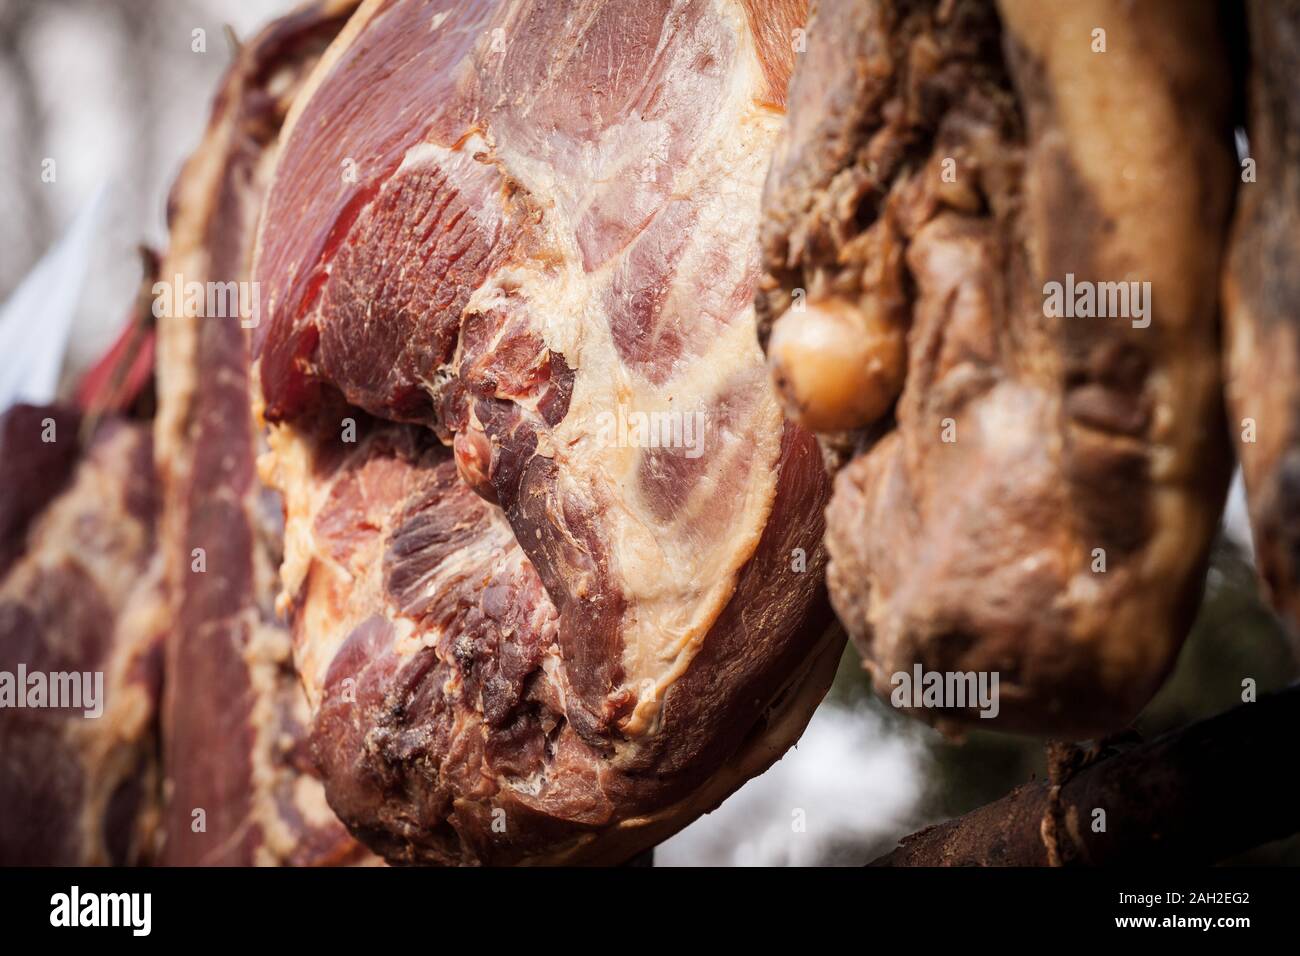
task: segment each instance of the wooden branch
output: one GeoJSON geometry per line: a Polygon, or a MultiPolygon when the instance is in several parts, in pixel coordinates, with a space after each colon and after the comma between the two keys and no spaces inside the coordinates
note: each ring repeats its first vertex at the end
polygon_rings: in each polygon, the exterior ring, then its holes
{"type": "Polygon", "coordinates": [[[1078,865],[1150,862],[1208,864],[1300,830],[1300,795],[1293,790],[1300,733],[1300,685],[1140,744],[1085,751],[1070,747],[1055,750],[1049,780],[1022,785],[1003,798],[960,817],[905,837],[895,850],[873,862],[872,866],[1078,865]],[[1105,832],[1094,832],[1094,810],[1105,811],[1105,832]]]}

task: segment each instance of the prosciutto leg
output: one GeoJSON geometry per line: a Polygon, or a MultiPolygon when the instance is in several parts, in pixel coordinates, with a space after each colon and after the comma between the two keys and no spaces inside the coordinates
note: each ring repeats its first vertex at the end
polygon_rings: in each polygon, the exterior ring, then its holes
{"type": "Polygon", "coordinates": [[[830,681],[841,639],[826,629],[821,590],[824,472],[811,435],[782,421],[754,339],[753,309],[759,189],[781,117],[803,4],[690,0],[627,5],[586,2],[366,2],[322,60],[290,115],[262,220],[254,269],[267,309],[256,336],[266,417],[275,424],[265,472],[286,500],[285,604],[293,619],[295,656],[314,713],[313,738],[331,805],[363,841],[402,863],[622,861],[708,810],[792,743],[830,681]]]}
{"type": "Polygon", "coordinates": [[[988,723],[956,699],[922,713],[929,719],[1079,737],[1122,727],[1150,697],[1171,666],[1197,603],[1227,474],[1216,341],[1216,282],[1233,184],[1228,74],[1216,4],[1196,2],[900,2],[823,4],[810,27],[810,50],[791,86],[791,115],[766,186],[760,326],[793,417],[811,418],[842,469],[827,516],[831,596],[881,694],[890,696],[898,673],[998,673],[1001,709],[988,723]]]}

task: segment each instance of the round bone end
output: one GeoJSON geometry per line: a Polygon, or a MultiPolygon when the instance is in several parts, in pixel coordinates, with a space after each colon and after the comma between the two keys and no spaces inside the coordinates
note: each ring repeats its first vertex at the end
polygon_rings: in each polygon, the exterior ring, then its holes
{"type": "Polygon", "coordinates": [[[887,319],[884,310],[870,297],[858,303],[835,297],[809,302],[803,310],[789,309],[775,322],[768,350],[770,371],[776,389],[788,417],[811,430],[821,432],[843,431],[868,426],[887,412],[901,390],[906,370],[905,330],[887,319]]]}

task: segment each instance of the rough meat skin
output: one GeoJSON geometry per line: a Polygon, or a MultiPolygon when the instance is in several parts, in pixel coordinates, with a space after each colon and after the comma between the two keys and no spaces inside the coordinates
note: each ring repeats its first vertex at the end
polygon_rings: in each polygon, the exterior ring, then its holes
{"type": "Polygon", "coordinates": [[[1216,368],[1215,286],[1232,184],[1227,69],[1212,3],[1095,3],[913,2],[822,4],[813,14],[808,55],[791,85],[791,116],[766,185],[759,309],[763,339],[799,289],[880,303],[907,326],[907,377],[893,411],[853,433],[821,436],[843,467],[827,514],[831,598],[882,695],[900,670],[999,672],[1001,716],[985,724],[974,710],[923,712],[927,719],[1064,735],[1085,735],[1122,726],[1147,701],[1171,666],[1197,600],[1228,469],[1216,368]],[[1080,281],[1150,281],[1150,327],[1136,329],[1126,318],[1048,318],[1043,287],[1071,273],[1080,281]],[[1093,29],[1106,30],[1107,52],[1091,52],[1093,29]],[[948,158],[955,160],[955,182],[942,176],[948,158]]]}
{"type": "Polygon", "coordinates": [[[1278,608],[1288,615],[1293,629],[1300,621],[1300,436],[1300,336],[1294,310],[1300,299],[1300,139],[1300,107],[1292,89],[1300,64],[1300,3],[1283,0],[1246,5],[1251,51],[1248,132],[1251,155],[1256,164],[1255,181],[1241,185],[1223,287],[1225,315],[1227,395],[1231,428],[1246,483],[1258,567],[1278,608]]]}
{"type": "MultiPolygon", "coordinates": [[[[204,317],[177,315],[159,318],[159,412],[156,425],[157,464],[165,489],[161,551],[166,557],[169,611],[174,623],[166,642],[166,692],[163,710],[164,766],[167,780],[166,839],[161,862],[171,865],[317,865],[353,862],[366,855],[328,809],[306,747],[307,704],[291,667],[289,634],[273,608],[283,531],[279,498],[257,482],[254,461],[263,440],[251,406],[249,337],[238,316],[204,317]],[[195,549],[202,549],[203,569],[196,570],[195,549]]],[[[292,95],[355,6],[353,2],[314,4],[276,22],[243,46],[223,81],[205,137],[174,187],[170,204],[171,242],[161,273],[167,282],[179,273],[185,282],[246,281],[257,216],[276,139],[292,95]]]]}
{"type": "MultiPolygon", "coordinates": [[[[66,486],[29,519],[17,556],[0,580],[0,670],[15,675],[21,663],[29,674],[102,672],[101,716],[90,719],[82,709],[0,709],[0,865],[125,865],[152,861],[159,823],[157,737],[161,642],[167,624],[160,592],[161,569],[155,550],[156,489],[148,425],[110,418],[101,423],[81,455],[73,455],[66,486]]],[[[7,452],[21,435],[23,448],[41,444],[42,418],[55,418],[58,429],[53,445],[78,449],[76,414],[64,408],[17,406],[2,417],[7,452]]],[[[39,477],[58,487],[57,473],[39,477]]],[[[5,499],[22,488],[5,484],[5,499]]]]}
{"type": "Polygon", "coordinates": [[[397,862],[621,861],[710,808],[789,745],[829,680],[840,638],[824,629],[820,514],[828,484],[810,435],[782,422],[754,342],[752,298],[759,186],[781,115],[800,5],[698,0],[625,5],[584,2],[411,3],[366,2],[294,103],[262,220],[253,274],[263,287],[267,315],[257,333],[260,379],[273,432],[265,474],[286,495],[285,599],[294,623],[295,657],[315,713],[314,743],[332,805],[359,837],[397,862]],[[701,414],[701,453],[618,441],[601,416],[621,412],[701,414]]]}

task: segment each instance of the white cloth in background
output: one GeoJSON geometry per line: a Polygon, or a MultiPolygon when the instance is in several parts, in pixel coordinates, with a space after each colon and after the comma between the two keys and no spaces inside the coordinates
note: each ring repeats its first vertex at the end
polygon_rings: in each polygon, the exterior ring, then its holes
{"type": "Polygon", "coordinates": [[[73,321],[85,281],[95,241],[101,228],[107,188],[101,184],[62,236],[31,270],[0,309],[0,412],[19,402],[48,403],[55,398],[73,321]]]}

